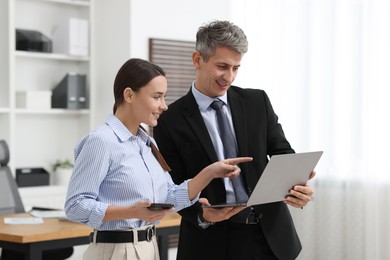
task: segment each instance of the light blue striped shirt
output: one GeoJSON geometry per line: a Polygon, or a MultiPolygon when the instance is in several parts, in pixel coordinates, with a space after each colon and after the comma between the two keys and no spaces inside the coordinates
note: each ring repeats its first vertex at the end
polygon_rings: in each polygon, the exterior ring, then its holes
{"type": "Polygon", "coordinates": [[[190,202],[188,191],[188,180],[179,185],[174,184],[169,173],[163,170],[151,151],[150,142],[156,142],[140,128],[136,137],[130,132],[116,116],[110,115],[105,124],[98,127],[85,136],[75,147],[75,161],[74,170],[68,188],[65,209],[66,215],[70,220],[86,224],[97,230],[125,230],[158,223],[150,223],[136,219],[130,219],[102,222],[109,205],[123,206],[132,205],[142,200],[161,203],[172,203],[177,211],[190,206],[198,200],[200,194],[190,202]]]}
{"type": "MultiPolygon", "coordinates": [[[[234,129],[231,116],[230,108],[227,99],[227,94],[219,97],[212,98],[203,94],[195,88],[194,81],[192,87],[192,92],[197,103],[201,114],[209,133],[219,161],[224,159],[224,152],[223,145],[218,127],[216,112],[213,108],[210,107],[211,103],[216,99],[219,99],[225,103],[226,105],[222,107],[223,112],[227,117],[229,121],[233,134],[235,135],[234,129]]],[[[224,182],[226,193],[226,201],[229,203],[237,202],[236,201],[231,179],[227,178],[224,178],[224,182]]]]}

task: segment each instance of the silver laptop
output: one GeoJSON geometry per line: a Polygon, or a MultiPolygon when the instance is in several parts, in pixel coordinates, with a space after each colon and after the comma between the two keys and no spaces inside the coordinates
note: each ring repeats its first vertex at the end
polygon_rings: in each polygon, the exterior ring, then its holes
{"type": "Polygon", "coordinates": [[[305,185],[309,179],[310,174],[314,169],[322,155],[324,151],[317,151],[313,152],[300,153],[276,155],[272,156],[263,172],[261,177],[256,185],[254,190],[249,199],[248,202],[238,203],[228,203],[204,206],[213,208],[224,207],[249,206],[274,202],[285,200],[285,196],[289,195],[289,190],[296,185],[305,185]]]}

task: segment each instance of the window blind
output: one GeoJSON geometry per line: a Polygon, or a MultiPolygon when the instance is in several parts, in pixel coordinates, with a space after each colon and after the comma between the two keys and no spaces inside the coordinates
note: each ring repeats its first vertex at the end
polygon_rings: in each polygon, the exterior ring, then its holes
{"type": "Polygon", "coordinates": [[[150,38],[149,41],[149,61],[158,65],[165,71],[168,84],[168,90],[166,98],[166,102],[168,105],[184,95],[188,92],[195,77],[195,70],[192,63],[192,54],[195,49],[195,42],[150,38]]]}

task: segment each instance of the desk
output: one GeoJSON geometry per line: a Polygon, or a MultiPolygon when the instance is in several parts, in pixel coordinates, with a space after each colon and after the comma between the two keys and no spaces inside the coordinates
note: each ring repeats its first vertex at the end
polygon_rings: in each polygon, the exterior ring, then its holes
{"type": "Polygon", "coordinates": [[[42,251],[52,249],[70,247],[89,243],[88,236],[92,229],[85,225],[67,221],[63,221],[53,218],[45,218],[43,224],[26,224],[16,225],[4,224],[4,217],[27,217],[32,215],[26,213],[21,214],[4,215],[0,216],[0,247],[24,252],[26,260],[30,259],[37,260],[42,259],[42,251]]]}
{"type": "MultiPolygon", "coordinates": [[[[76,246],[77,245],[89,244],[88,234],[93,230],[86,225],[50,218],[45,218],[43,224],[15,225],[4,224],[4,217],[26,217],[31,215],[27,213],[22,214],[0,215],[0,247],[25,252],[25,260],[38,260],[42,259],[42,251],[52,249],[76,246]]],[[[168,242],[168,235],[177,233],[179,229],[180,217],[177,213],[165,217],[157,227],[157,231],[161,260],[167,260],[168,242]]]]}
{"type": "Polygon", "coordinates": [[[158,242],[159,252],[160,256],[160,260],[168,260],[169,239],[169,235],[175,234],[179,234],[179,229],[181,218],[179,214],[175,213],[175,214],[168,215],[163,219],[162,220],[159,225],[156,226],[157,230],[156,230],[158,242]]]}

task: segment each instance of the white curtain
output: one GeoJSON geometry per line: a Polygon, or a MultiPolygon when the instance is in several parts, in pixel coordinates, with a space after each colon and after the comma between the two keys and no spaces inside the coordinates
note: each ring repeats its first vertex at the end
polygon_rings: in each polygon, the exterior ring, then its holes
{"type": "Polygon", "coordinates": [[[304,248],[298,259],[311,260],[338,260],[354,259],[381,260],[390,259],[390,113],[390,1],[386,0],[231,0],[232,21],[244,29],[249,39],[249,50],[243,59],[236,85],[249,88],[260,88],[267,91],[288,138],[297,152],[323,150],[324,154],[316,169],[319,174],[309,183],[316,189],[312,203],[303,210],[290,208],[304,248]]]}

